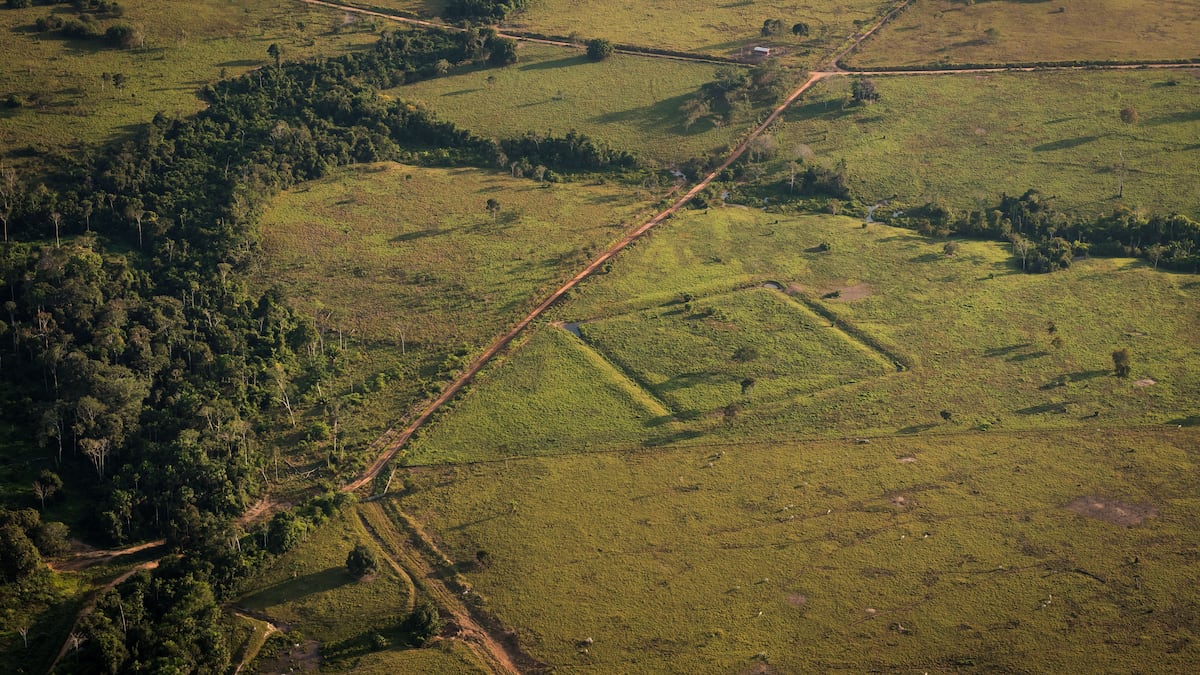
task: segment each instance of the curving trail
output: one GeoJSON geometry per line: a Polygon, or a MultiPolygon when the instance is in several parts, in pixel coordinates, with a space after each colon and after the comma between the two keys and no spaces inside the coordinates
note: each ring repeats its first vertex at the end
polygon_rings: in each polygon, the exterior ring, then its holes
{"type": "Polygon", "coordinates": [[[160,564],[161,558],[144,562],[121,574],[103,586],[93,591],[78,614],[67,637],[47,672],[53,673],[70,648],[72,642],[71,636],[75,635],[75,631],[81,621],[94,610],[99,597],[102,593],[115,587],[140,571],[156,569],[160,564]]]}

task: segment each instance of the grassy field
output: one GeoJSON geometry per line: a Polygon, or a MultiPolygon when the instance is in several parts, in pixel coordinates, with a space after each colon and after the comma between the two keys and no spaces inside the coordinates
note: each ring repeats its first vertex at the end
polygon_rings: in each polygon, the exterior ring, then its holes
{"type": "Polygon", "coordinates": [[[471,461],[520,455],[577,452],[620,445],[635,446],[649,433],[668,433],[677,426],[670,422],[668,409],[563,328],[546,327],[531,338],[503,366],[481,375],[477,382],[433,428],[406,450],[407,461],[414,464],[471,461]]]}
{"type": "Polygon", "coordinates": [[[598,63],[589,61],[580,51],[542,45],[521,44],[518,64],[507,68],[479,70],[425,81],[388,91],[389,95],[423,104],[446,119],[482,135],[518,136],[528,132],[563,134],[573,129],[662,164],[672,164],[726,148],[745,130],[738,123],[720,129],[705,121],[686,129],[680,107],[703,84],[713,80],[716,66],[619,55],[598,63]]]}
{"type": "Polygon", "coordinates": [[[477,169],[431,169],[392,164],[356,167],[281,195],[262,217],[263,265],[255,274],[256,285],[281,286],[299,309],[315,319],[327,342],[343,344],[346,375],[335,384],[339,390],[372,391],[365,408],[343,418],[345,438],[369,439],[395,423],[420,395],[424,380],[435,380],[459,366],[445,362],[453,352],[471,353],[516,320],[562,278],[635,221],[641,200],[648,196],[618,185],[544,184],[477,169]],[[484,208],[487,199],[498,199],[502,208],[495,218],[484,208]]]}
{"type": "Polygon", "coordinates": [[[1055,2],[1030,2],[1026,0],[999,0],[968,2],[961,0],[916,0],[910,8],[869,40],[846,61],[856,67],[942,63],[986,63],[1085,60],[1164,60],[1200,57],[1195,37],[1200,28],[1200,16],[1191,0],[1059,0],[1055,2]]]}
{"type": "Polygon", "coordinates": [[[494,563],[468,576],[489,609],[515,630],[524,649],[554,666],[574,672],[634,673],[989,670],[1004,671],[1181,671],[1198,658],[1196,599],[1188,592],[1200,579],[1197,560],[1196,429],[1151,431],[1101,431],[877,439],[867,446],[847,440],[763,445],[754,442],[647,452],[584,454],[415,471],[400,506],[440,535],[440,546],[452,559],[465,560],[486,549],[494,563]]]}
{"type": "Polygon", "coordinates": [[[0,107],[0,153],[32,147],[40,151],[85,142],[95,143],[122,138],[159,112],[184,115],[196,112],[203,105],[195,92],[223,76],[235,76],[269,62],[268,45],[280,44],[287,60],[339,53],[373,43],[377,36],[358,23],[345,24],[345,14],[294,0],[255,0],[246,3],[229,0],[201,0],[185,3],[163,3],[144,0],[121,1],[125,15],[119,19],[103,19],[101,25],[123,22],[139,28],[145,36],[144,48],[119,49],[103,46],[103,41],[68,40],[32,31],[35,20],[53,13],[68,19],[75,15],[66,4],[0,10],[0,60],[7,64],[0,71],[0,101],[13,95],[26,101],[21,108],[0,107]],[[100,77],[104,73],[125,75],[128,83],[120,91],[100,77]]]}
{"type": "Polygon", "coordinates": [[[759,287],[724,295],[701,297],[690,303],[588,322],[579,326],[583,336],[678,412],[707,412],[736,403],[792,397],[895,371],[888,361],[835,328],[801,303],[789,300],[785,294],[759,287]]]}
{"type": "MultiPolygon", "coordinates": [[[[770,428],[781,434],[867,434],[928,429],[1011,428],[1167,422],[1196,414],[1195,392],[1200,389],[1200,319],[1194,311],[1200,286],[1188,276],[1155,272],[1146,263],[1123,259],[1091,259],[1049,276],[1020,274],[1006,247],[996,243],[963,241],[954,257],[943,254],[943,242],[878,224],[863,228],[857,220],[820,216],[784,217],[731,207],[689,212],[622,257],[611,274],[593,280],[558,312],[564,320],[582,321],[619,312],[671,307],[681,293],[703,296],[770,279],[835,322],[911,366],[908,371],[791,399],[788,403],[749,406],[728,431],[732,435],[756,434],[770,428]],[[1126,381],[1110,376],[1112,350],[1124,346],[1136,355],[1133,377],[1126,381]],[[1054,321],[1063,346],[1053,347],[1047,325],[1054,321]],[[823,253],[814,249],[822,241],[831,248],[823,253]],[[951,422],[939,418],[942,410],[952,414],[951,422]]],[[[683,343],[667,342],[661,350],[668,353],[683,343]]]]}
{"type": "Polygon", "coordinates": [[[328,650],[346,656],[363,637],[372,633],[389,634],[407,613],[411,586],[408,580],[401,578],[386,564],[352,509],[347,509],[311,533],[296,548],[271,561],[270,565],[247,584],[250,591],[235,603],[237,607],[266,615],[277,625],[284,625],[322,643],[328,650]],[[345,566],[347,554],[358,543],[363,543],[375,550],[380,570],[372,577],[356,580],[347,571],[345,566]]]}
{"type": "Polygon", "coordinates": [[[994,205],[1000,193],[1021,194],[1031,187],[1053,196],[1060,207],[1083,213],[1109,213],[1118,203],[1119,166],[1125,164],[1124,203],[1152,212],[1178,212],[1200,217],[1200,190],[1195,161],[1200,144],[1200,117],[1193,102],[1200,96],[1199,71],[1132,71],[1128,72],[1083,72],[873,77],[882,98],[870,106],[845,107],[851,81],[842,77],[820,83],[786,114],[775,135],[780,151],[775,167],[777,179],[786,178],[782,165],[802,151],[829,165],[843,159],[848,165],[853,190],[868,202],[892,196],[909,203],[939,198],[952,205],[975,208],[981,200],[994,205]],[[1129,106],[1138,112],[1139,121],[1132,125],[1122,122],[1121,111],[1129,106]]]}
{"type": "Polygon", "coordinates": [[[604,38],[620,43],[723,56],[738,56],[753,46],[771,46],[804,60],[811,60],[856,31],[856,23],[869,23],[892,4],[881,0],[819,0],[802,5],[778,0],[751,1],[747,0],[715,3],[696,0],[667,0],[651,3],[623,0],[604,2],[597,0],[530,0],[526,9],[512,17],[505,27],[561,36],[576,34],[583,39],[604,38]],[[779,19],[783,24],[782,34],[765,38],[761,35],[764,20],[779,19]],[[808,38],[795,38],[790,29],[797,22],[808,22],[811,32],[808,38]]]}

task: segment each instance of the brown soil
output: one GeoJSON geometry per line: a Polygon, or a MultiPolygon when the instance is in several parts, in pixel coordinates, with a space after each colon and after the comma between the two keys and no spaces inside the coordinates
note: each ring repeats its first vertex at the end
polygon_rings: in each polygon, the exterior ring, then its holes
{"type": "Polygon", "coordinates": [[[857,284],[837,289],[840,294],[837,299],[846,302],[851,302],[871,296],[873,293],[873,288],[868,284],[862,282],[857,284]]]}
{"type": "Polygon", "coordinates": [[[1157,510],[1149,506],[1132,505],[1101,497],[1091,496],[1082,496],[1069,503],[1066,508],[1075,513],[1127,527],[1141,524],[1145,518],[1156,516],[1157,510]]]}
{"type": "Polygon", "coordinates": [[[1134,385],[1138,387],[1146,387],[1151,386],[1157,384],[1156,380],[1149,378],[1145,378],[1135,381],[1134,385]]]}

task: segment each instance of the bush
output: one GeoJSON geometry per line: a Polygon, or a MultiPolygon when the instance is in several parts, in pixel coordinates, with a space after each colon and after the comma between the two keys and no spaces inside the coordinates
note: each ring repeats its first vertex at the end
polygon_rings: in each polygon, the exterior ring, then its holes
{"type": "Polygon", "coordinates": [[[349,573],[356,578],[360,579],[370,574],[375,573],[378,569],[378,563],[372,550],[359,542],[349,553],[346,562],[346,567],[349,573]]]}
{"type": "Polygon", "coordinates": [[[605,39],[598,38],[587,41],[587,54],[588,58],[594,61],[600,61],[606,59],[614,53],[614,48],[611,42],[605,39]]]}
{"type": "Polygon", "coordinates": [[[129,24],[117,24],[109,27],[105,33],[105,39],[114,46],[122,48],[130,48],[143,45],[144,37],[141,31],[129,24]]]}

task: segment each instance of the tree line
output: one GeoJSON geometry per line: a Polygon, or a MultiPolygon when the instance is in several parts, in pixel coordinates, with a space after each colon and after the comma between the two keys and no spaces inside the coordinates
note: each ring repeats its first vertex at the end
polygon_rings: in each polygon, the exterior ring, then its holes
{"type": "Polygon", "coordinates": [[[1178,213],[1148,215],[1123,206],[1106,215],[1095,217],[1082,217],[1064,212],[1054,206],[1054,200],[1035,190],[1029,190],[1020,196],[1002,195],[997,203],[988,208],[959,210],[935,201],[894,214],[877,214],[875,219],[939,236],[959,235],[1008,242],[1026,272],[1051,272],[1069,267],[1073,258],[1090,255],[1146,258],[1156,266],[1187,272],[1200,272],[1200,223],[1178,213]]]}

